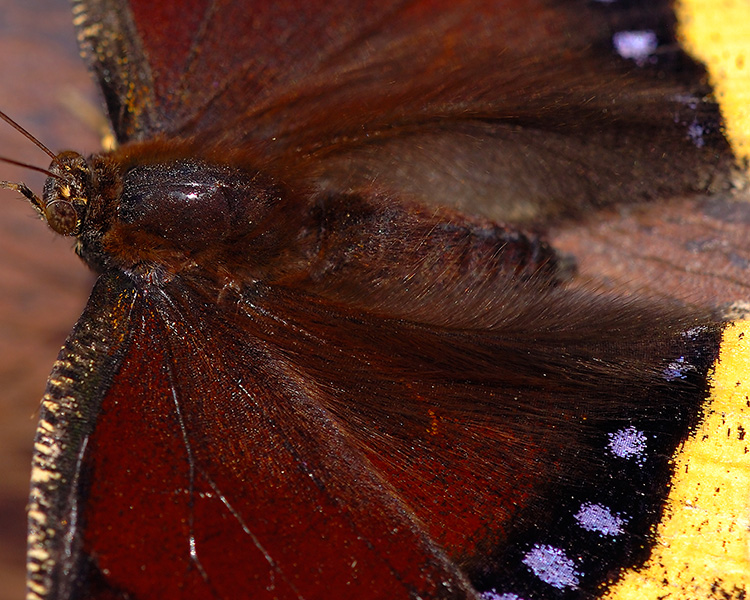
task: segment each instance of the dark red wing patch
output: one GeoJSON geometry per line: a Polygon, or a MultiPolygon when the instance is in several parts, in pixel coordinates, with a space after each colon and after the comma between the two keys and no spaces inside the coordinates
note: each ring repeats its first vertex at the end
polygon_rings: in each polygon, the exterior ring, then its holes
{"type": "Polygon", "coordinates": [[[255,598],[378,597],[410,598],[420,593],[435,598],[472,597],[466,582],[445,556],[421,531],[409,507],[395,497],[312,396],[317,384],[302,378],[295,368],[279,360],[278,351],[252,339],[235,340],[224,331],[213,310],[187,298],[171,298],[172,290],[131,292],[132,309],[122,325],[129,329],[127,349],[116,367],[116,377],[103,395],[94,428],[79,459],[78,527],[71,531],[77,551],[73,562],[72,597],[240,598],[251,590],[255,598]]]}

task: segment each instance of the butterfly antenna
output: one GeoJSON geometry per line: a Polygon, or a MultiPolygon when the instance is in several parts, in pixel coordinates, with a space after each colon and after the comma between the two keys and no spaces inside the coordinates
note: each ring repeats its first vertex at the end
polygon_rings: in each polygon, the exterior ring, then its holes
{"type": "MultiPolygon", "coordinates": [[[[0,181],[0,188],[10,189],[19,193],[29,200],[36,209],[43,213],[43,202],[26,184],[6,181],[0,181]]],[[[56,163],[60,166],[60,161],[54,153],[24,128],[7,116],[4,112],[0,111],[0,118],[29,140],[44,152],[56,163]]],[[[17,166],[39,172],[55,179],[62,180],[63,178],[53,173],[46,169],[27,164],[10,158],[0,156],[0,162],[17,166]]]]}
{"type": "Polygon", "coordinates": [[[59,180],[63,180],[64,178],[58,175],[57,175],[46,169],[31,165],[21,162],[5,157],[0,156],[0,162],[1,162],[24,168],[45,174],[46,176],[54,178],[59,180]]]}
{"type": "Polygon", "coordinates": [[[35,145],[44,152],[55,162],[59,164],[59,160],[55,154],[24,128],[17,123],[5,114],[4,112],[0,111],[0,117],[7,123],[17,131],[23,135],[35,145]]]}

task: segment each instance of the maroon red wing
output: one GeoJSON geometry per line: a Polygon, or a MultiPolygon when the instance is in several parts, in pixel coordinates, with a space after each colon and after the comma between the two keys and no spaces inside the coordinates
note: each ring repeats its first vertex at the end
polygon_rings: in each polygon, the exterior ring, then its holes
{"type": "Polygon", "coordinates": [[[93,429],[81,447],[76,480],[80,483],[79,528],[69,585],[76,590],[72,597],[237,598],[251,593],[255,598],[380,597],[409,598],[416,589],[432,597],[471,597],[467,581],[423,532],[408,505],[389,492],[341,427],[319,404],[317,384],[279,356],[279,349],[238,333],[237,322],[222,327],[223,316],[185,289],[138,290],[124,277],[105,277],[98,285],[95,296],[104,303],[119,301],[129,307],[115,328],[123,337],[115,378],[101,395],[93,429]]]}

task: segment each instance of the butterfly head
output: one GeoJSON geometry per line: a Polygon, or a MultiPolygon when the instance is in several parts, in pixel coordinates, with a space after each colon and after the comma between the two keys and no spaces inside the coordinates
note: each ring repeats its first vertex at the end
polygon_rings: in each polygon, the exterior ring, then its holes
{"type": "Polygon", "coordinates": [[[25,137],[51,158],[52,162],[48,170],[20,162],[10,158],[0,157],[0,161],[43,173],[47,176],[42,197],[37,196],[26,184],[6,181],[0,181],[0,188],[11,189],[20,193],[29,201],[54,231],[62,235],[75,236],[80,234],[92,188],[92,171],[84,157],[74,151],[66,151],[56,155],[35,137],[0,110],[0,118],[25,137]]]}
{"type": "Polygon", "coordinates": [[[72,236],[78,235],[81,231],[92,187],[92,172],[86,161],[80,154],[71,151],[67,151],[58,155],[51,165],[49,170],[52,176],[48,177],[44,187],[43,195],[38,205],[32,201],[52,229],[61,235],[72,236]]]}

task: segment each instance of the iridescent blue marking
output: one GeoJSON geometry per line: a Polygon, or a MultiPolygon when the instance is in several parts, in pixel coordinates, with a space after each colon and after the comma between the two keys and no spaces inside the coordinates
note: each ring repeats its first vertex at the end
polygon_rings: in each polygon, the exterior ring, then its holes
{"type": "Polygon", "coordinates": [[[696,340],[700,336],[706,333],[709,329],[705,326],[696,326],[689,329],[682,334],[685,337],[687,337],[692,340],[696,340]]]}
{"type": "Polygon", "coordinates": [[[674,381],[678,379],[686,379],[688,372],[696,370],[694,366],[686,361],[685,356],[680,356],[679,358],[669,363],[669,364],[663,371],[664,378],[668,381],[674,381]]]}
{"type": "Polygon", "coordinates": [[[583,529],[590,531],[599,533],[606,536],[616,536],[623,534],[623,526],[627,521],[612,512],[609,508],[601,504],[587,503],[583,503],[575,517],[575,518],[583,529]]]}
{"type": "Polygon", "coordinates": [[[610,440],[609,447],[610,451],[616,456],[626,459],[635,459],[641,464],[645,458],[645,453],[647,446],[647,439],[645,434],[641,431],[631,426],[613,433],[607,434],[610,440]]]}
{"type": "Polygon", "coordinates": [[[614,34],[612,40],[615,50],[622,58],[634,60],[639,65],[644,64],[647,60],[656,50],[658,46],[658,39],[655,32],[650,30],[644,30],[642,31],[621,31],[614,34]]]}
{"type": "Polygon", "coordinates": [[[577,588],[581,575],[576,569],[575,562],[567,556],[563,550],[549,545],[535,545],[525,556],[522,562],[542,581],[558,589],[577,588]]]}
{"type": "Polygon", "coordinates": [[[483,592],[480,596],[483,600],[525,600],[513,593],[505,593],[499,594],[495,589],[483,592]]]}
{"type": "Polygon", "coordinates": [[[705,145],[705,140],[703,136],[706,132],[705,128],[701,125],[695,120],[688,126],[688,136],[693,143],[697,148],[703,148],[705,145]]]}

